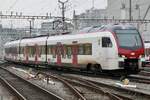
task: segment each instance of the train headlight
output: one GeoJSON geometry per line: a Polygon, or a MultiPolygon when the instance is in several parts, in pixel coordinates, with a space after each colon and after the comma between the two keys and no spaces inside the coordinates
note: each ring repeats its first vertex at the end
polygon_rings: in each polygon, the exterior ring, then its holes
{"type": "Polygon", "coordinates": [[[140,55],[139,58],[145,58],[145,55],[140,55]]]}
{"type": "Polygon", "coordinates": [[[125,55],[120,56],[123,58],[126,58],[125,55]]]}
{"type": "Polygon", "coordinates": [[[119,57],[123,58],[127,58],[126,57],[125,55],[120,55],[119,53],[119,57]]]}

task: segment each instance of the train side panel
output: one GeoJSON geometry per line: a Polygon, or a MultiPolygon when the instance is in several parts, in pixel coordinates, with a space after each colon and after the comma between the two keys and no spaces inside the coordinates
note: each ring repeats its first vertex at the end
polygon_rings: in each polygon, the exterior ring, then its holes
{"type": "Polygon", "coordinates": [[[115,42],[115,40],[113,36],[110,32],[103,32],[99,33],[95,33],[76,35],[68,36],[68,38],[66,34],[66,36],[61,36],[61,38],[57,37],[49,37],[48,42],[48,52],[49,52],[47,56],[48,59],[47,60],[48,64],[64,65],[67,65],[71,67],[71,65],[76,68],[86,68],[88,64],[100,64],[103,70],[104,69],[108,70],[115,69],[119,69],[118,66],[118,55],[117,46],[115,42]],[[104,43],[107,39],[110,43],[111,44],[102,44],[102,39],[104,43]],[[102,48],[102,45],[106,45],[104,46],[102,48]]]}
{"type": "Polygon", "coordinates": [[[123,68],[119,68],[118,63],[120,59],[119,59],[118,54],[118,50],[116,42],[114,36],[109,32],[102,34],[98,39],[97,37],[98,42],[96,43],[95,41],[94,49],[96,50],[93,50],[95,54],[93,55],[95,59],[95,61],[99,63],[100,64],[101,64],[102,69],[109,70],[121,69],[123,68]]]}
{"type": "Polygon", "coordinates": [[[46,41],[47,37],[37,37],[39,38],[25,39],[21,40],[20,48],[21,48],[20,58],[21,62],[23,62],[27,64],[44,64],[46,61],[46,55],[45,51],[46,47],[45,49],[46,45],[46,41]]]}

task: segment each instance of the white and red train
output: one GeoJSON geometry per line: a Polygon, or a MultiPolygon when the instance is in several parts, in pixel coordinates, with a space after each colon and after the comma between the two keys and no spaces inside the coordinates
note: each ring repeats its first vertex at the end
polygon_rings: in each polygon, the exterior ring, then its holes
{"type": "Polygon", "coordinates": [[[18,63],[37,65],[45,65],[49,67],[51,67],[51,65],[57,65],[57,67],[66,68],[75,68],[91,70],[98,71],[106,70],[113,71],[121,71],[129,73],[134,73],[138,72],[141,66],[141,59],[144,54],[144,45],[141,37],[139,31],[138,33],[137,29],[130,25],[105,25],[107,26],[88,28],[90,29],[78,34],[74,34],[54,36],[46,36],[30,38],[25,38],[18,40],[9,42],[5,44],[5,60],[18,63]]]}

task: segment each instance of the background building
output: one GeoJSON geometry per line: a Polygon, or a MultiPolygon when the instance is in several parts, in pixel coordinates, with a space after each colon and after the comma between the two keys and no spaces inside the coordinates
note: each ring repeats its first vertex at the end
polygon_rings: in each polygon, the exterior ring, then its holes
{"type": "Polygon", "coordinates": [[[81,15],[76,15],[75,10],[73,16],[73,22],[76,30],[77,29],[81,29],[87,27],[89,27],[95,25],[99,25],[103,23],[101,19],[103,19],[107,18],[106,15],[106,9],[96,9],[92,8],[88,10],[86,10],[86,12],[79,14],[81,15]]]}
{"type": "MultiPolygon", "coordinates": [[[[107,17],[111,19],[129,19],[129,12],[130,10],[129,11],[130,6],[129,8],[130,3],[129,2],[130,0],[115,0],[115,3],[114,0],[107,0],[108,5],[107,6],[107,17]]],[[[136,19],[143,20],[150,20],[150,8],[149,10],[150,4],[150,0],[131,0],[131,4],[132,4],[131,9],[131,18],[134,20],[138,20],[136,19]]],[[[137,26],[142,34],[142,35],[145,40],[146,41],[150,41],[150,23],[134,23],[135,26],[137,26]]]]}
{"type": "Polygon", "coordinates": [[[55,20],[53,21],[47,22],[43,22],[41,25],[40,34],[47,35],[58,35],[63,32],[67,32],[71,32],[74,28],[73,24],[69,22],[65,22],[64,24],[65,24],[64,28],[65,26],[65,30],[63,31],[63,26],[61,21],[59,20],[55,20]]]}
{"type": "Polygon", "coordinates": [[[27,36],[29,36],[29,33],[24,29],[15,29],[7,28],[3,28],[1,24],[0,25],[0,55],[1,53],[0,58],[3,57],[4,52],[3,54],[4,46],[4,44],[9,41],[21,38],[27,36]]]}

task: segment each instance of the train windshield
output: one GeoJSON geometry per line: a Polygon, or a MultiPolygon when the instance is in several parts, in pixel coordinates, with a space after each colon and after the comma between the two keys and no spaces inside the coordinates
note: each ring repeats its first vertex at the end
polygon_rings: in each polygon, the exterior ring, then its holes
{"type": "Polygon", "coordinates": [[[142,47],[142,40],[141,40],[139,32],[137,30],[121,29],[122,30],[117,30],[115,31],[118,39],[119,45],[121,48],[130,49],[137,49],[142,47]]]}

